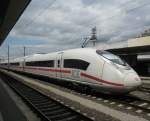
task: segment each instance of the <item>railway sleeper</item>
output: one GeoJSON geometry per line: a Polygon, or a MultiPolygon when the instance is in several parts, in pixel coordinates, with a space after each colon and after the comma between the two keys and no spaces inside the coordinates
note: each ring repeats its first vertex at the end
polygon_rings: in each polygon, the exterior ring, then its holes
{"type": "Polygon", "coordinates": [[[36,107],[44,112],[44,110],[48,109],[49,107],[49,109],[52,108],[56,107],[58,105],[42,105],[42,108],[40,105],[40,107],[38,106],[36,107]]]}
{"type": "Polygon", "coordinates": [[[51,102],[44,102],[46,103],[41,103],[33,104],[38,107],[42,107],[46,105],[49,106],[57,105],[55,103],[51,102]]]}
{"type": "Polygon", "coordinates": [[[60,109],[61,107],[59,105],[55,105],[57,106],[49,107],[42,109],[40,110],[43,112],[51,111],[60,109]]]}
{"type": "Polygon", "coordinates": [[[63,107],[62,109],[56,110],[49,112],[45,112],[45,115],[52,115],[58,113],[69,111],[65,109],[63,107]]]}
{"type": "Polygon", "coordinates": [[[54,121],[85,121],[83,119],[79,117],[74,115],[74,116],[63,118],[65,119],[59,119],[54,121]]]}
{"type": "Polygon", "coordinates": [[[40,98],[28,97],[29,100],[36,101],[48,100],[50,99],[44,98],[45,99],[40,98]]]}
{"type": "Polygon", "coordinates": [[[31,102],[36,103],[45,103],[50,101],[48,99],[44,100],[45,99],[41,100],[33,100],[28,98],[31,102]]]}
{"type": "Polygon", "coordinates": [[[52,120],[64,119],[65,118],[74,116],[74,114],[69,112],[67,112],[65,113],[53,115],[51,116],[52,115],[47,116],[52,120]]]}
{"type": "Polygon", "coordinates": [[[37,105],[35,106],[39,109],[42,109],[48,107],[50,107],[54,104],[50,103],[52,104],[39,105],[37,105]]]}

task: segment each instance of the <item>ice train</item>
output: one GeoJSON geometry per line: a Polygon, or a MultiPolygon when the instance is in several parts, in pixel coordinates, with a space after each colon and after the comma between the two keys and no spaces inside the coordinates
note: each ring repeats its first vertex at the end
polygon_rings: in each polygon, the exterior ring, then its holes
{"type": "MultiPolygon", "coordinates": [[[[80,85],[81,87],[94,90],[101,92],[107,93],[118,94],[128,93],[132,91],[137,89],[141,84],[141,80],[137,74],[127,63],[117,56],[106,51],[89,48],[78,48],[80,49],[75,49],[62,51],[53,53],[43,54],[37,54],[20,58],[17,58],[13,60],[10,60],[9,67],[9,69],[20,71],[46,76],[57,79],[60,82],[66,82],[70,84],[80,85]]],[[[1,62],[1,67],[8,67],[7,62],[1,62]]]]}

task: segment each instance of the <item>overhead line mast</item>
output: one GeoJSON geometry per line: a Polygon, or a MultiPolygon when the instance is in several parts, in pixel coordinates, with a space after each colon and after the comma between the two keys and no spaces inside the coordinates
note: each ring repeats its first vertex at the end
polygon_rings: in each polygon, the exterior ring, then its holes
{"type": "Polygon", "coordinates": [[[90,40],[93,44],[94,47],[97,40],[97,34],[96,36],[97,32],[96,27],[95,27],[91,29],[93,30],[92,31],[90,40]]]}
{"type": "Polygon", "coordinates": [[[10,65],[10,59],[9,61],[10,57],[10,53],[9,49],[10,51],[10,46],[8,44],[8,70],[10,65]]]}
{"type": "Polygon", "coordinates": [[[94,48],[97,40],[97,31],[96,27],[93,27],[91,31],[91,36],[90,37],[86,37],[85,36],[84,41],[81,47],[83,48],[87,46],[86,45],[90,42],[94,43],[93,44],[93,46],[94,48]]]}

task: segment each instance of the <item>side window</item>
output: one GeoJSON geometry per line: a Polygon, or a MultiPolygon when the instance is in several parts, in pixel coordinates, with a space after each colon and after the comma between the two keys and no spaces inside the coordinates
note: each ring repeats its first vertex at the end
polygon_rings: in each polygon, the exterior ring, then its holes
{"type": "Polygon", "coordinates": [[[8,65],[6,63],[2,63],[1,65],[8,65]]]}
{"type": "Polygon", "coordinates": [[[49,61],[49,67],[54,67],[54,60],[50,60],[52,61],[49,61]]]}
{"type": "Polygon", "coordinates": [[[19,63],[10,63],[10,65],[19,66],[19,63]]]}
{"type": "Polygon", "coordinates": [[[89,63],[83,60],[77,59],[64,59],[64,68],[72,68],[77,69],[86,70],[88,68],[89,64],[89,63]]]}
{"type": "Polygon", "coordinates": [[[31,65],[32,62],[26,62],[25,65],[28,66],[32,66],[32,63],[31,65]]]}
{"type": "Polygon", "coordinates": [[[30,62],[26,62],[26,66],[32,66],[45,67],[54,67],[54,60],[50,60],[48,61],[38,61],[30,62]]]}

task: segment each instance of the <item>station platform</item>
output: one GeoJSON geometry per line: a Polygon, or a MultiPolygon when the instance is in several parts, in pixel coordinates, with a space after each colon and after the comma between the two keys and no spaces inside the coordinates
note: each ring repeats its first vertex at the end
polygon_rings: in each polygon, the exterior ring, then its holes
{"type": "Polygon", "coordinates": [[[24,115],[17,106],[13,99],[11,97],[7,89],[5,88],[7,88],[0,76],[0,121],[27,121],[26,117],[24,115]]]}
{"type": "Polygon", "coordinates": [[[4,81],[2,77],[2,73],[0,71],[0,121],[40,121],[40,119],[30,108],[30,106],[29,108],[20,97],[13,91],[12,90],[4,81]]]}

